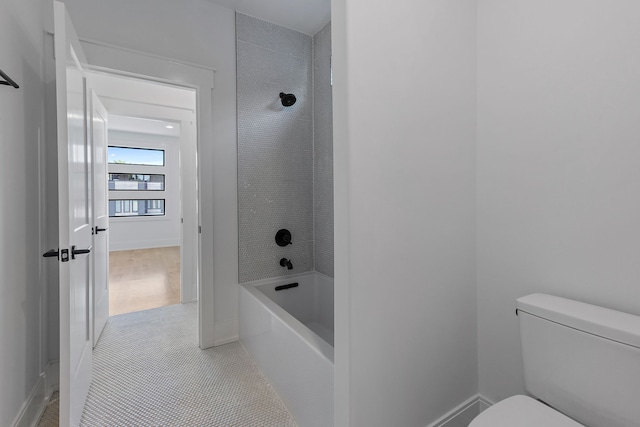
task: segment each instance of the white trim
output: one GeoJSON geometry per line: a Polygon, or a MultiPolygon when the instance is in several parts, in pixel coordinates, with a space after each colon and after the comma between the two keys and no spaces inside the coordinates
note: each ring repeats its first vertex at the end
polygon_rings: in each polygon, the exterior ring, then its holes
{"type": "Polygon", "coordinates": [[[48,400],[54,392],[59,390],[60,380],[60,370],[59,361],[55,361],[49,362],[45,370],[45,387],[46,399],[48,400]]]}
{"type": "MultiPolygon", "coordinates": [[[[85,38],[79,38],[79,41],[86,44],[91,44],[112,49],[119,50],[129,53],[144,56],[185,66],[197,68],[204,70],[213,72],[217,71],[216,69],[205,65],[180,60],[150,53],[112,44],[101,42],[93,39],[85,38]]],[[[102,68],[111,71],[111,70],[107,68],[90,66],[89,69],[98,69],[102,68]]],[[[52,31],[46,31],[46,34],[53,36],[55,35],[52,31]]],[[[171,82],[168,79],[167,82],[171,82]]]]}
{"type": "MultiPolygon", "coordinates": [[[[169,107],[174,109],[187,111],[192,113],[196,113],[193,108],[189,108],[178,106],[174,106],[167,104],[151,103],[153,102],[136,101],[137,104],[150,106],[155,107],[169,107]]],[[[100,98],[104,100],[119,101],[123,101],[128,102],[130,101],[121,97],[117,97],[105,95],[100,95],[100,98]]],[[[172,86],[186,90],[190,90],[194,88],[184,86],[174,85],[172,86]]],[[[155,80],[147,79],[147,81],[152,82],[158,84],[164,84],[164,82],[156,82],[155,80]]],[[[127,76],[122,76],[115,73],[110,74],[118,77],[125,77],[127,76]]],[[[110,73],[104,72],[104,71],[96,74],[108,74],[110,73]]],[[[92,68],[90,71],[96,73],[92,68]]],[[[161,135],[156,136],[166,137],[167,136],[161,135]]],[[[136,78],[140,80],[144,78],[136,78]]],[[[175,137],[168,137],[171,138],[177,138],[175,137]]],[[[139,118],[145,118],[144,116],[139,118]]]]}
{"type": "Polygon", "coordinates": [[[331,46],[333,87],[332,91],[333,143],[334,239],[334,319],[335,327],[334,352],[334,426],[348,426],[353,424],[353,418],[351,413],[352,397],[351,383],[352,379],[351,317],[354,312],[351,306],[351,247],[350,208],[352,204],[351,191],[351,155],[349,123],[350,107],[349,99],[350,85],[348,69],[349,54],[347,41],[351,35],[347,35],[348,21],[348,6],[345,1],[331,0],[331,46]]]}
{"type": "Polygon", "coordinates": [[[475,395],[460,404],[427,426],[428,427],[467,427],[470,421],[479,414],[479,403],[481,398],[480,395],[475,395]]]}
{"type": "Polygon", "coordinates": [[[23,403],[19,411],[11,425],[13,427],[36,427],[46,407],[53,392],[59,389],[59,361],[49,363],[45,369],[45,372],[40,375],[36,383],[23,403]]]}
{"type": "Polygon", "coordinates": [[[216,346],[222,345],[237,341],[239,340],[238,332],[239,328],[239,322],[236,318],[236,320],[224,322],[219,322],[214,325],[215,331],[215,338],[213,345],[216,346]]]}
{"type": "Polygon", "coordinates": [[[160,60],[182,65],[201,69],[214,72],[217,70],[211,67],[200,64],[189,62],[154,54],[120,46],[102,42],[91,39],[83,38],[78,39],[83,43],[95,45],[123,51],[134,54],[148,57],[160,60]]]}
{"type": "Polygon", "coordinates": [[[16,417],[10,426],[15,427],[29,427],[37,425],[38,422],[45,408],[45,385],[44,374],[41,374],[38,380],[23,403],[16,417]]]}

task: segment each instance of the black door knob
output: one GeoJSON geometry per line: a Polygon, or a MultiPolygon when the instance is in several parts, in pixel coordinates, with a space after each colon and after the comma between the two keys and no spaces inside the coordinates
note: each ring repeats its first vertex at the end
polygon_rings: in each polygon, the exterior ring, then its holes
{"type": "Polygon", "coordinates": [[[74,245],[71,250],[72,257],[70,258],[75,259],[76,257],[76,255],[89,254],[91,251],[92,247],[90,246],[89,248],[85,249],[76,249],[76,246],[74,245]]]}
{"type": "Polygon", "coordinates": [[[44,252],[43,257],[47,257],[46,258],[50,257],[54,257],[59,258],[59,250],[57,249],[49,249],[45,254],[44,252]]]}

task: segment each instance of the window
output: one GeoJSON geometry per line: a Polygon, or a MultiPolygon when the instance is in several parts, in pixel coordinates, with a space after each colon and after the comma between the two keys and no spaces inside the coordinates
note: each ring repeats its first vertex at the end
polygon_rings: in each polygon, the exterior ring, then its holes
{"type": "Polygon", "coordinates": [[[108,163],[111,164],[137,165],[154,166],[165,166],[165,154],[164,150],[126,147],[108,146],[108,163]]]}
{"type": "Polygon", "coordinates": [[[147,216],[161,216],[165,215],[165,199],[136,199],[132,200],[118,199],[113,200],[109,200],[109,217],[116,217],[147,216]]]}
{"type": "MultiPolygon", "coordinates": [[[[109,218],[123,218],[166,217],[166,181],[170,175],[166,163],[167,159],[162,142],[159,148],[147,148],[144,143],[139,144],[135,141],[130,141],[132,145],[125,144],[121,145],[117,143],[108,147],[108,164],[109,218]]],[[[171,199],[168,203],[174,203],[171,199]]]]}
{"type": "Polygon", "coordinates": [[[121,190],[130,191],[165,191],[165,175],[159,174],[143,174],[121,173],[109,173],[108,184],[109,191],[117,191],[121,190]]]}

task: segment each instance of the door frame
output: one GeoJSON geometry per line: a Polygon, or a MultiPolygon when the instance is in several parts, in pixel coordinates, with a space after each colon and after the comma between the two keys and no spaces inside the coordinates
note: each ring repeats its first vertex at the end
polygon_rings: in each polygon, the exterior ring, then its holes
{"type": "Polygon", "coordinates": [[[197,128],[196,132],[198,157],[197,162],[197,177],[198,187],[197,192],[198,214],[197,220],[199,231],[197,263],[198,325],[199,346],[204,349],[224,343],[216,339],[216,330],[214,322],[214,303],[213,258],[213,233],[209,227],[202,228],[203,218],[207,218],[206,224],[211,224],[212,208],[212,197],[202,197],[202,182],[212,182],[213,172],[206,154],[212,152],[211,144],[204,145],[202,141],[213,141],[213,129],[211,120],[213,116],[213,100],[214,74],[215,70],[200,66],[177,62],[173,60],[113,46],[80,40],[90,63],[88,71],[108,73],[113,75],[133,78],[195,90],[196,94],[196,114],[197,128]],[[203,263],[203,259],[208,261],[203,263]]]}

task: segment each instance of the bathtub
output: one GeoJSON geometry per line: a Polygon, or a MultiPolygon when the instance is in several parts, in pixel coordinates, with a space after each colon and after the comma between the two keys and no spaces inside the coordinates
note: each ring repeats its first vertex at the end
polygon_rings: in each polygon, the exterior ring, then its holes
{"type": "Polygon", "coordinates": [[[284,278],[263,280],[242,284],[240,288],[239,304],[240,312],[240,340],[301,427],[324,427],[333,425],[333,374],[334,370],[333,351],[333,279],[318,273],[302,273],[284,278]],[[297,287],[276,291],[275,287],[297,283],[297,287]]]}

